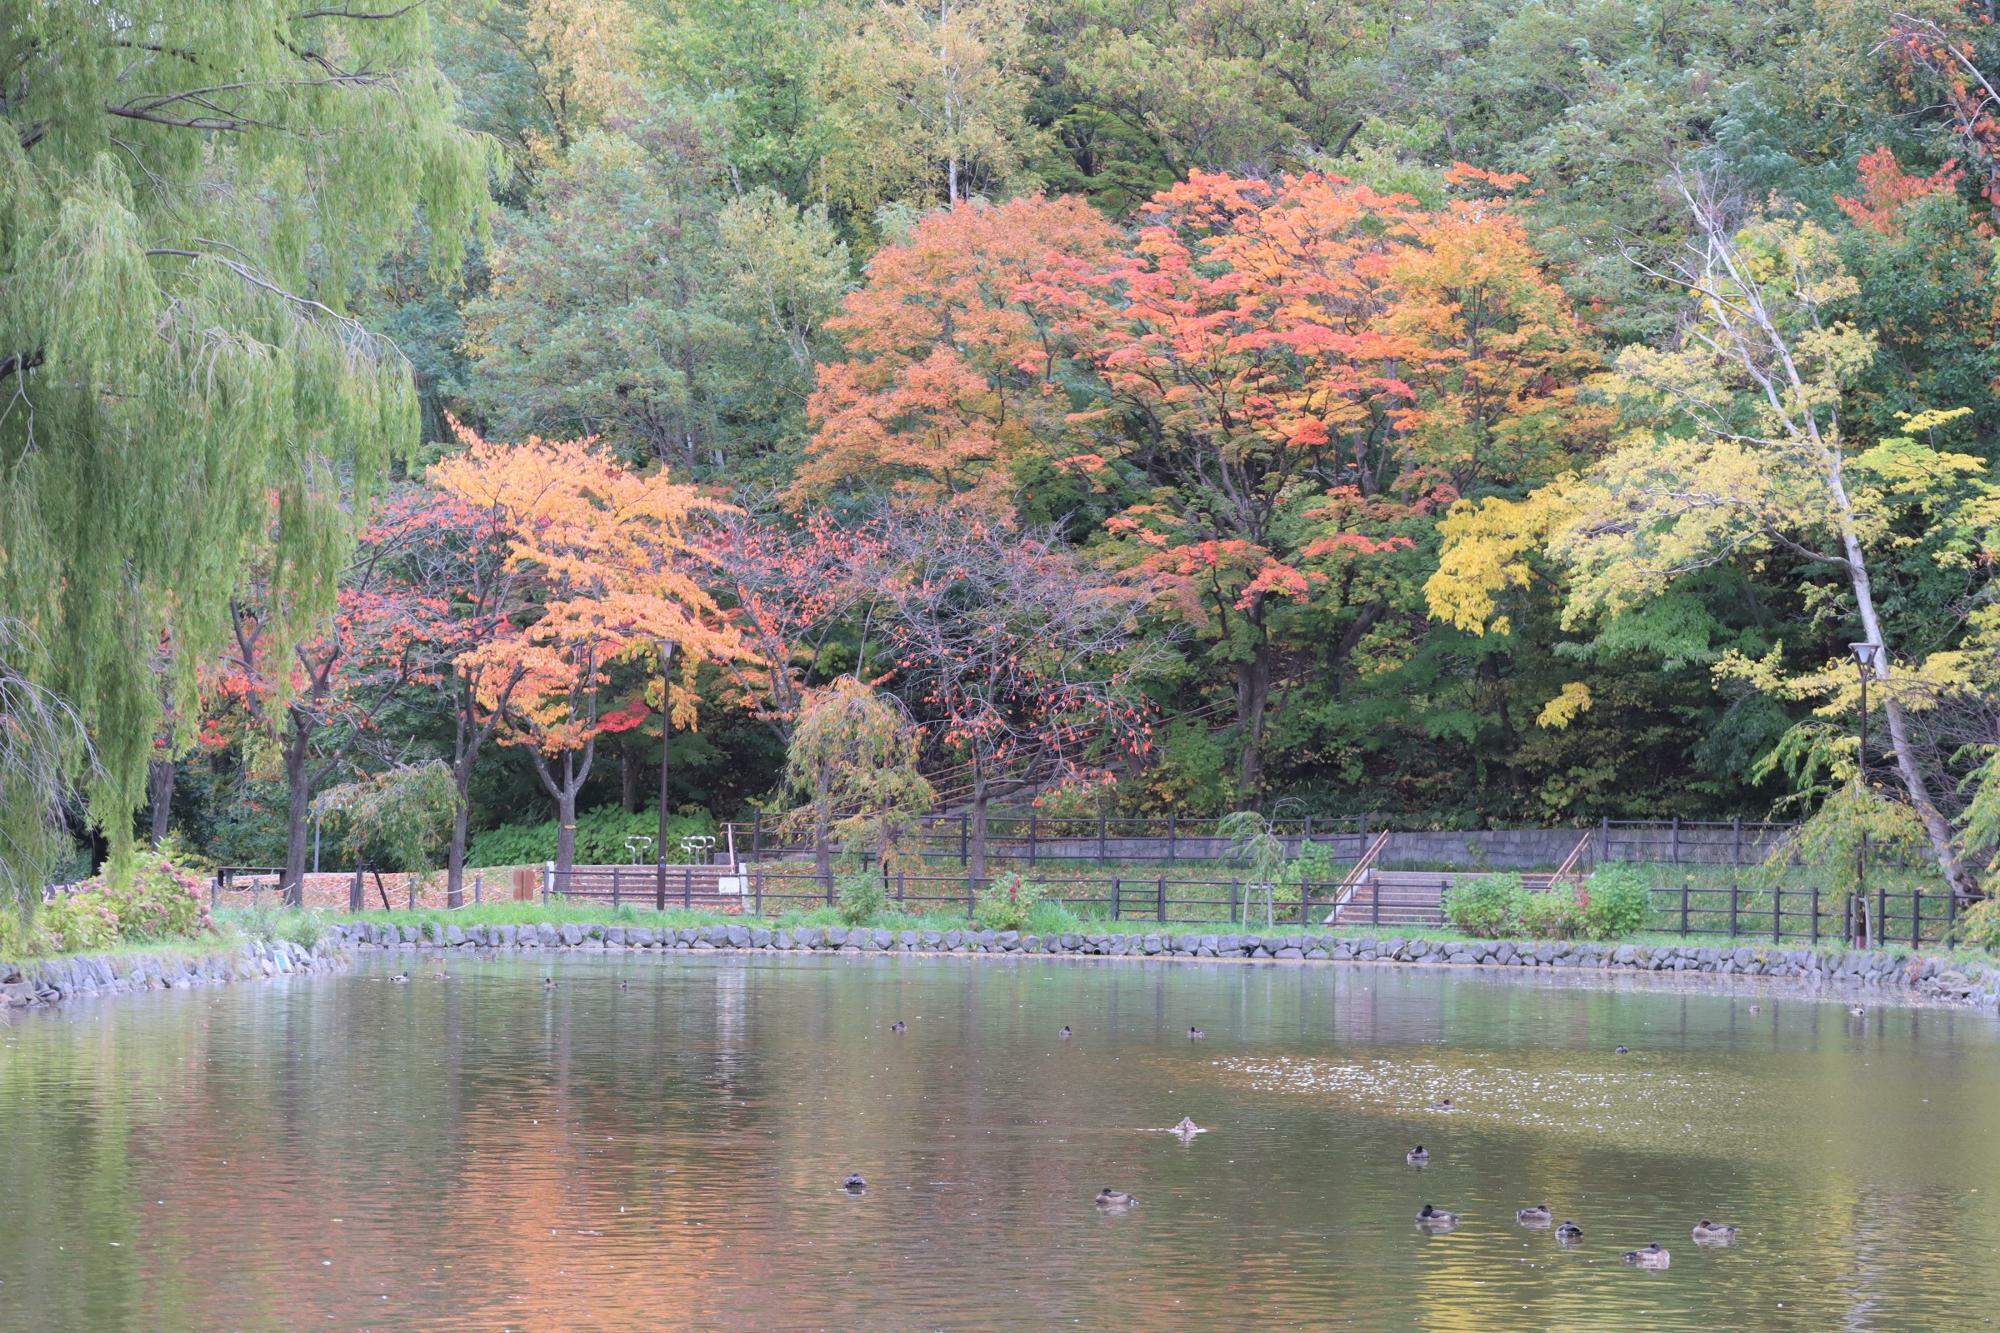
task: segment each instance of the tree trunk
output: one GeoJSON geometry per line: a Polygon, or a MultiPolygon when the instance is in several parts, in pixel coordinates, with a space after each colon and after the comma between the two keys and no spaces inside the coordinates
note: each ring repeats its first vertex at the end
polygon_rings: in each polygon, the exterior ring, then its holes
{"type": "Polygon", "coordinates": [[[656,905],[664,906],[666,867],[668,855],[671,740],[671,664],[674,644],[664,640],[661,644],[661,713],[662,735],[658,797],[656,844],[656,905]]]}
{"type": "MultiPolygon", "coordinates": [[[[1974,888],[1960,863],[1950,825],[1932,799],[1908,732],[1904,712],[1891,693],[1884,689],[1884,709],[1897,769],[1908,797],[1922,821],[1941,872],[1951,892],[1961,899],[1974,896],[1974,888]]],[[[1827,477],[1840,514],[1843,545],[1865,641],[1880,646],[1879,656],[1871,671],[1874,681],[1887,683],[1891,647],[1882,629],[1872,593],[1872,582],[1855,526],[1837,455],[1833,454],[1827,477]]]]}
{"type": "Polygon", "coordinates": [[[983,885],[987,872],[987,820],[988,786],[983,769],[975,761],[974,780],[969,838],[969,874],[976,885],[983,885]]]}
{"type": "Polygon", "coordinates": [[[554,875],[557,892],[566,894],[569,888],[571,871],[575,858],[577,785],[569,780],[568,764],[565,764],[565,779],[557,795],[558,819],[558,834],[554,875]]]}
{"type": "Polygon", "coordinates": [[[1238,731],[1241,748],[1239,760],[1239,791],[1246,806],[1254,804],[1262,782],[1265,723],[1271,685],[1271,651],[1268,644],[1258,644],[1249,661],[1238,664],[1236,668],[1236,699],[1238,731]]]}
{"type": "Polygon", "coordinates": [[[456,910],[463,905],[464,894],[463,890],[465,863],[469,839],[469,809],[461,789],[461,801],[454,815],[448,855],[447,886],[447,907],[456,910]]]}
{"type": "Polygon", "coordinates": [[[284,766],[289,793],[287,825],[286,859],[282,882],[286,905],[296,908],[303,906],[303,880],[307,851],[308,818],[310,813],[311,783],[308,768],[310,729],[297,711],[292,711],[284,753],[284,766]]]}
{"type": "Polygon", "coordinates": [[[171,815],[171,801],[175,782],[176,764],[170,759],[156,759],[149,762],[150,829],[151,845],[156,848],[162,845],[168,835],[171,815]]]}

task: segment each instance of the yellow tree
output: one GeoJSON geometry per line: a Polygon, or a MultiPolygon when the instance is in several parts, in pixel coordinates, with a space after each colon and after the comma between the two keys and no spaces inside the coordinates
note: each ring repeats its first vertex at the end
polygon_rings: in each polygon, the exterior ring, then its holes
{"type": "MultiPolygon", "coordinates": [[[[596,447],[594,439],[551,441],[533,437],[518,445],[489,441],[454,422],[466,450],[431,469],[432,483],[489,515],[506,534],[509,567],[531,579],[537,594],[521,634],[474,644],[458,660],[472,671],[480,704],[502,714],[504,739],[525,749],[558,814],[556,885],[565,887],[574,856],[577,795],[587,780],[607,718],[599,703],[612,664],[645,660],[658,668],[666,730],[696,725],[696,674],[703,661],[740,657],[747,649],[704,584],[715,560],[701,539],[708,522],[734,511],[660,472],[641,476],[596,447]]],[[[666,767],[662,762],[661,819],[666,818],[666,767]]]]}

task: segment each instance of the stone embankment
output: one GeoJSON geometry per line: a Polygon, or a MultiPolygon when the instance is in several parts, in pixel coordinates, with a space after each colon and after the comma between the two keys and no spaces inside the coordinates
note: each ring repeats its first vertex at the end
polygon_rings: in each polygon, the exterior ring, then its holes
{"type": "Polygon", "coordinates": [[[323,974],[347,965],[351,958],[337,940],[330,937],[311,949],[285,940],[263,941],[247,940],[236,946],[219,946],[213,953],[124,953],[21,962],[0,961],[0,1008],[51,1003],[78,997],[263,979],[278,976],[323,974]]]}
{"type": "Polygon", "coordinates": [[[433,922],[420,926],[351,922],[333,927],[333,939],[353,947],[529,949],[941,953],[1324,961],[1710,974],[1783,978],[1807,985],[1909,990],[1931,998],[1994,1006],[2000,1003],[2000,974],[1989,966],[1928,955],[1831,949],[1791,949],[1765,945],[1705,946],[1575,942],[1459,941],[1317,934],[1261,936],[1249,933],[1072,933],[1039,937],[1012,931],[806,927],[788,929],[742,924],[665,928],[564,924],[460,926],[433,922]]]}

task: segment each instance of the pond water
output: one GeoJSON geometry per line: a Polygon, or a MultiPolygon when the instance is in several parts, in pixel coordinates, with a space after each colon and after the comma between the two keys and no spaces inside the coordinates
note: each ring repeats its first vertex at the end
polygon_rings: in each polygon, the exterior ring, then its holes
{"type": "Polygon", "coordinates": [[[2000,1094],[2000,1032],[1989,1016],[1762,994],[1587,988],[1567,979],[1398,968],[969,959],[593,956],[430,964],[407,954],[336,977],[87,1001],[0,1027],[0,1328],[823,1326],[1302,1323],[1382,1327],[1906,1328],[1980,1323],[2000,1300],[2000,1164],[1990,1133],[2000,1094]],[[1515,1208],[1544,1201],[1585,1229],[1574,1249],[1514,1223],[1515,1208]],[[1688,1230],[1703,1215],[1741,1227],[1734,1248],[1697,1249],[1688,1230]],[[1627,1269],[1620,1252],[1657,1239],[1673,1253],[1666,1272],[1627,1269]],[[1450,1234],[1422,1234],[1412,1220],[1424,1201],[1464,1215],[1450,1234]],[[1137,1208],[1108,1216],[1091,1205],[1101,1185],[1136,1193],[1137,1208]],[[1161,1131],[1185,1114],[1212,1130],[1187,1142],[1161,1131]],[[1421,1172],[1403,1158],[1420,1141],[1434,1154],[1421,1172]],[[858,1198],[838,1188],[851,1170],[869,1181],[858,1198]]]}

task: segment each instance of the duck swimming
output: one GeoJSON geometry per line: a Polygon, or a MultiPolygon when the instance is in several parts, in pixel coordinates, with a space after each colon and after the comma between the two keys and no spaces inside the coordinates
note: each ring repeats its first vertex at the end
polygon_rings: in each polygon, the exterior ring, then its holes
{"type": "Polygon", "coordinates": [[[1188,1030],[1188,1036],[1190,1040],[1202,1040],[1205,1036],[1205,1032],[1197,1026],[1191,1026],[1188,1030]]]}
{"type": "Polygon", "coordinates": [[[1413,1165],[1426,1165],[1430,1159],[1430,1154],[1424,1145],[1418,1144],[1406,1154],[1406,1162],[1413,1165]]]}
{"type": "Polygon", "coordinates": [[[1122,1211],[1135,1207],[1138,1201],[1135,1195],[1121,1191],[1114,1190],[1107,1186],[1102,1188],[1094,1201],[1097,1208],[1109,1211],[1122,1211]]]}
{"type": "Polygon", "coordinates": [[[1623,1262],[1631,1266],[1652,1269],[1667,1269],[1670,1265],[1670,1252],[1662,1248],[1656,1241],[1644,1249],[1626,1252],[1623,1256],[1623,1262]]]}
{"type": "Polygon", "coordinates": [[[843,1181],[842,1188],[848,1193],[858,1195],[866,1192],[868,1182],[858,1173],[852,1173],[843,1181]]]}
{"type": "Polygon", "coordinates": [[[1067,1025],[1062,1027],[1059,1035],[1061,1040],[1070,1040],[1073,1034],[1071,1028],[1067,1025]]]}
{"type": "Polygon", "coordinates": [[[1553,1220],[1553,1214],[1546,1204],[1542,1204],[1516,1210],[1516,1218],[1518,1223],[1525,1226],[1540,1227],[1549,1225],[1553,1220]]]}
{"type": "Polygon", "coordinates": [[[1566,1220],[1554,1231],[1559,1243],[1569,1244],[1580,1241],[1583,1235],[1582,1229],[1572,1221],[1566,1220]]]}
{"type": "Polygon", "coordinates": [[[1170,1132],[1186,1137],[1206,1132],[1204,1128],[1199,1126],[1189,1117],[1183,1116],[1170,1132]]]}
{"type": "Polygon", "coordinates": [[[397,984],[406,983],[410,980],[406,973],[400,973],[391,977],[390,981],[397,984]]]}
{"type": "Polygon", "coordinates": [[[1629,1053],[1629,1048],[1625,1045],[1621,1044],[1615,1047],[1615,1053],[1620,1054],[1625,1054],[1629,1053]]]}
{"type": "Polygon", "coordinates": [[[1415,1219],[1417,1227],[1428,1229],[1447,1230],[1456,1225],[1459,1219],[1458,1213],[1434,1208],[1430,1203],[1424,1203],[1415,1219]]]}
{"type": "Polygon", "coordinates": [[[1692,1238],[1697,1244],[1710,1245],[1727,1245],[1733,1243],[1738,1229],[1734,1226],[1713,1223],[1710,1219],[1703,1218],[1692,1228],[1692,1238]]]}
{"type": "Polygon", "coordinates": [[[1429,1109],[1434,1112],[1452,1112],[1457,1109],[1450,1098],[1442,1098],[1430,1103],[1429,1109]]]}
{"type": "Polygon", "coordinates": [[[895,1034],[902,1034],[906,1032],[906,1025],[902,1020],[898,1020],[891,1025],[891,1032],[895,1034]]]}

